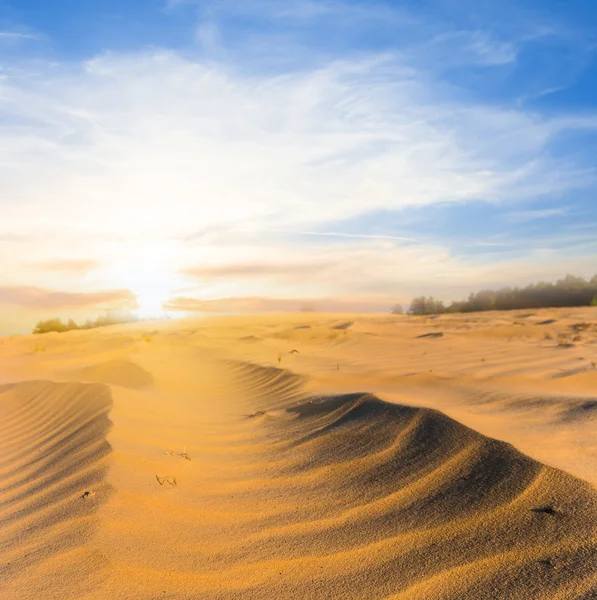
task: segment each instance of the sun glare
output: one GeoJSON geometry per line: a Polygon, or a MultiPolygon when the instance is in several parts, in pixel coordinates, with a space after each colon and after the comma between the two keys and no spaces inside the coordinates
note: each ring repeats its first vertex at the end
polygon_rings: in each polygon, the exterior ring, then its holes
{"type": "Polygon", "coordinates": [[[137,302],[139,306],[136,312],[140,318],[146,319],[163,317],[165,313],[163,306],[167,298],[165,296],[163,291],[156,288],[157,289],[143,290],[137,293],[137,302]]]}
{"type": "Polygon", "coordinates": [[[165,316],[164,304],[170,299],[176,289],[180,287],[180,279],[177,275],[176,268],[171,266],[171,249],[165,244],[157,242],[153,243],[140,243],[136,241],[120,249],[120,258],[112,271],[106,275],[113,283],[114,287],[130,290],[135,296],[137,304],[136,313],[139,318],[144,319],[161,318],[165,316]]]}
{"type": "Polygon", "coordinates": [[[173,289],[175,289],[173,278],[170,274],[162,271],[144,271],[138,268],[134,280],[129,282],[129,287],[135,295],[138,306],[136,312],[139,317],[143,319],[161,318],[165,316],[164,304],[171,297],[173,289]]]}

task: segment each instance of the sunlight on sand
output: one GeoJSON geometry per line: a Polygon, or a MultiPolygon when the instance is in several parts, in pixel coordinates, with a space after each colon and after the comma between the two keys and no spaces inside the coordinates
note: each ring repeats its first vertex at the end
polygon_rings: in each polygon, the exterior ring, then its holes
{"type": "MultiPolygon", "coordinates": [[[[271,317],[235,317],[142,323],[0,340],[0,497],[2,598],[58,600],[81,598],[96,600],[298,598],[455,600],[592,598],[597,585],[597,308],[421,317],[301,314],[271,317]]],[[[151,292],[142,310],[154,308],[151,292]]]]}

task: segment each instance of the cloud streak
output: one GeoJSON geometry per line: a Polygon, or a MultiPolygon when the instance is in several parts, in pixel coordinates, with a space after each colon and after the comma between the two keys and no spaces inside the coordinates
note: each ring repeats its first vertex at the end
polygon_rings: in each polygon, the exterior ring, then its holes
{"type": "Polygon", "coordinates": [[[319,312],[387,312],[391,305],[388,301],[355,299],[349,300],[322,298],[279,298],[257,297],[237,297],[206,300],[184,297],[177,297],[172,299],[165,304],[166,310],[177,312],[235,313],[290,312],[297,312],[302,310],[306,307],[319,312]]]}
{"type": "Polygon", "coordinates": [[[80,259],[63,259],[61,260],[46,261],[30,264],[32,268],[44,271],[77,274],[81,275],[86,274],[95,269],[99,268],[100,264],[99,261],[80,259]]]}
{"type": "Polygon", "coordinates": [[[97,309],[108,308],[137,309],[137,303],[133,294],[127,290],[116,290],[100,292],[69,292],[52,290],[30,286],[0,286],[0,304],[12,305],[28,309],[39,309],[43,310],[52,309],[58,310],[63,309],[77,309],[84,308],[97,309]]]}
{"type": "Polygon", "coordinates": [[[40,39],[38,35],[13,31],[0,31],[0,41],[4,40],[8,41],[29,40],[35,40],[40,39]]]}
{"type": "Polygon", "coordinates": [[[282,279],[308,276],[328,270],[333,266],[325,263],[295,263],[287,261],[278,263],[240,263],[195,267],[184,270],[183,274],[191,278],[204,279],[228,279],[251,278],[268,278],[273,277],[282,279]]]}

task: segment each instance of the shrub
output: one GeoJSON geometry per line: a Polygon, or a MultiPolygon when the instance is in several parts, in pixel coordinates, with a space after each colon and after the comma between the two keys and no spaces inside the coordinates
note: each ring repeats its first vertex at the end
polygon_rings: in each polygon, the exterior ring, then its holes
{"type": "Polygon", "coordinates": [[[41,334],[51,332],[63,332],[68,331],[68,324],[63,323],[61,319],[57,318],[38,322],[33,330],[33,334],[41,334]]]}
{"type": "Polygon", "coordinates": [[[51,332],[56,332],[60,333],[73,330],[84,329],[91,329],[104,326],[139,321],[138,317],[133,313],[125,311],[112,311],[98,317],[95,321],[89,319],[80,327],[73,319],[69,319],[65,324],[61,319],[56,318],[38,322],[31,333],[35,334],[41,334],[51,332]]]}

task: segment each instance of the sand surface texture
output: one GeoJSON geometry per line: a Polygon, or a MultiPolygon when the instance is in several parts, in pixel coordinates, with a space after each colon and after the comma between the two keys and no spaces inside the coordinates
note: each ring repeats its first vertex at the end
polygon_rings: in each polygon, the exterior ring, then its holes
{"type": "Polygon", "coordinates": [[[144,323],[77,332],[0,339],[0,596],[4,599],[336,599],[597,599],[597,308],[442,316],[438,318],[309,314],[144,323]]]}

